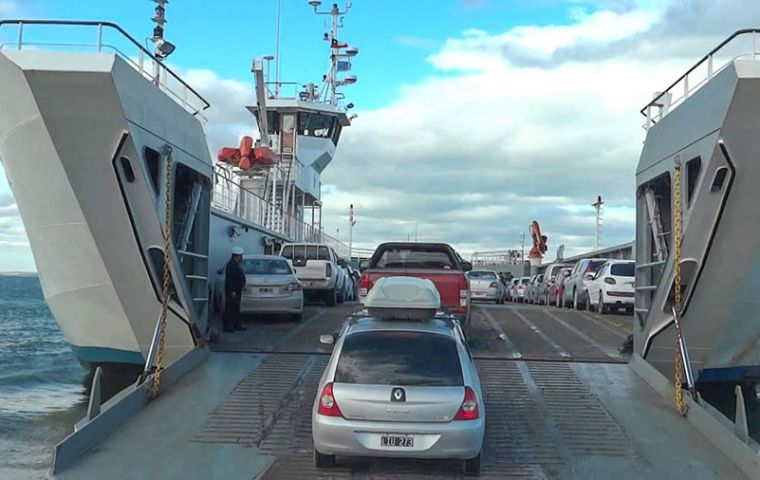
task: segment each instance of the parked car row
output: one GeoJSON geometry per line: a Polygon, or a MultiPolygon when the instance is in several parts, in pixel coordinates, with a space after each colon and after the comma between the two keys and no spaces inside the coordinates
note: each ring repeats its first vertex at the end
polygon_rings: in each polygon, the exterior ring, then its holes
{"type": "Polygon", "coordinates": [[[635,288],[634,288],[635,265],[634,261],[608,259],[589,258],[579,260],[576,264],[555,263],[548,266],[543,274],[514,278],[507,291],[506,297],[507,301],[572,308],[580,310],[587,309],[604,314],[614,310],[625,310],[631,314],[633,310],[635,288]]]}

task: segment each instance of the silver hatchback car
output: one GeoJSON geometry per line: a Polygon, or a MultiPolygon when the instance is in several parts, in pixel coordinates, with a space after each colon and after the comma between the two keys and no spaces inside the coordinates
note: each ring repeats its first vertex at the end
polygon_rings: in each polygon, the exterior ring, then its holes
{"type": "Polygon", "coordinates": [[[462,460],[465,473],[480,472],[485,423],[483,396],[477,371],[458,322],[442,315],[426,321],[397,321],[381,320],[366,314],[352,319],[344,325],[337,339],[332,355],[320,382],[313,408],[312,425],[315,465],[322,468],[334,465],[336,456],[433,458],[462,460]]]}

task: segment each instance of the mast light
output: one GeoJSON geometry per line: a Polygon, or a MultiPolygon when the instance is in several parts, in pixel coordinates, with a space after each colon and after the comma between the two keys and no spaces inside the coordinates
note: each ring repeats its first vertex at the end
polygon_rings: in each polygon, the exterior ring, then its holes
{"type": "Polygon", "coordinates": [[[322,2],[319,0],[310,0],[308,3],[310,6],[314,8],[315,12],[316,12],[318,8],[321,4],[322,2]]]}
{"type": "Polygon", "coordinates": [[[353,57],[357,55],[359,51],[357,47],[351,46],[350,46],[345,49],[345,54],[350,57],[353,57]]]}

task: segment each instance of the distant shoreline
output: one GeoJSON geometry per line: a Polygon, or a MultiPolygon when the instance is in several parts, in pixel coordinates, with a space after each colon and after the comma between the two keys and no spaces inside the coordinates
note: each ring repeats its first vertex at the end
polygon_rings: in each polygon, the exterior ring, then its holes
{"type": "Polygon", "coordinates": [[[15,277],[34,277],[38,276],[38,272],[0,272],[0,276],[15,277]]]}

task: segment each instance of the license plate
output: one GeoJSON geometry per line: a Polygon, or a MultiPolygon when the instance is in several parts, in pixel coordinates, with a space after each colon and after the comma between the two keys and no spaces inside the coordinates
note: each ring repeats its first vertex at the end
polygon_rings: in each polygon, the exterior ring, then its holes
{"type": "Polygon", "coordinates": [[[381,438],[381,446],[386,447],[392,447],[409,448],[413,447],[414,439],[411,435],[382,435],[381,438]]]}
{"type": "Polygon", "coordinates": [[[271,293],[275,290],[272,288],[259,288],[259,293],[271,293]]]}

